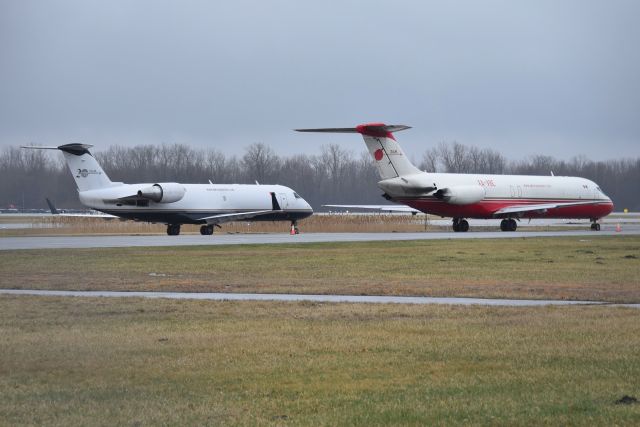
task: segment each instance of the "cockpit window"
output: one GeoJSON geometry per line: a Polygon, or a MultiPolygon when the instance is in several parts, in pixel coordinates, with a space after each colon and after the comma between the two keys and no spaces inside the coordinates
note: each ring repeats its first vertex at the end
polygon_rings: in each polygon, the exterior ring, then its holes
{"type": "Polygon", "coordinates": [[[596,187],[597,191],[601,192],[602,194],[602,189],[601,191],[600,187],[596,187]]]}
{"type": "Polygon", "coordinates": [[[296,199],[301,199],[301,195],[300,197],[295,191],[293,194],[296,199]]]}

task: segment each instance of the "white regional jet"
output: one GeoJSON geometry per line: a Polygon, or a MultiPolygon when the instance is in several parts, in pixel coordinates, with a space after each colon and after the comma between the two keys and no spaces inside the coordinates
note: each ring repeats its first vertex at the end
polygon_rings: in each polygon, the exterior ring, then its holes
{"type": "Polygon", "coordinates": [[[90,145],[74,143],[55,147],[26,146],[21,148],[38,149],[58,149],[62,152],[76,183],[81,203],[89,208],[125,219],[167,224],[167,235],[179,235],[181,224],[201,224],[200,233],[204,235],[213,235],[213,227],[222,223],[241,220],[262,221],[291,221],[292,230],[297,234],[297,221],[313,214],[312,208],[306,201],[290,188],[278,185],[203,184],[156,183],[127,184],[119,182],[112,182],[89,151],[90,145]]]}
{"type": "MultiPolygon", "coordinates": [[[[500,227],[502,231],[515,231],[517,227],[516,218],[587,218],[591,220],[591,230],[600,230],[599,219],[609,214],[613,209],[613,203],[593,181],[578,177],[434,173],[422,172],[409,161],[392,134],[411,127],[402,125],[386,125],[382,123],[371,123],[349,128],[296,129],[301,132],[360,133],[373,157],[381,179],[377,185],[385,192],[383,196],[389,200],[406,205],[425,213],[453,218],[453,230],[457,232],[468,232],[469,225],[465,218],[487,219],[502,218],[500,227]]],[[[380,209],[381,205],[347,205],[353,207],[380,209]]]]}

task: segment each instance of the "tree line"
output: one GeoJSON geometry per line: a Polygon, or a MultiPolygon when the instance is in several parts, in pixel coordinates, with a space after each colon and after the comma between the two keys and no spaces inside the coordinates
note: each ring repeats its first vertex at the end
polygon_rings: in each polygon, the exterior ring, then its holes
{"type": "MultiPolygon", "coordinates": [[[[373,160],[367,152],[355,154],[336,145],[324,145],[319,154],[280,156],[268,145],[257,143],[248,146],[242,156],[227,155],[216,149],[196,149],[183,144],[141,145],[132,147],[116,146],[93,153],[112,181],[139,182],[223,183],[248,183],[281,184],[292,188],[305,198],[315,209],[320,210],[322,204],[378,204],[385,203],[376,184],[379,180],[373,160]]],[[[542,155],[533,156],[522,160],[509,160],[493,149],[480,149],[455,142],[444,143],[425,151],[418,165],[422,171],[435,172],[541,175],[579,176],[594,180],[612,199],[617,209],[640,210],[640,158],[602,161],[593,161],[581,156],[565,161],[542,155]]],[[[60,208],[80,208],[73,179],[61,155],[56,151],[26,150],[9,146],[0,153],[0,208],[46,208],[45,197],[53,199],[60,208]]]]}

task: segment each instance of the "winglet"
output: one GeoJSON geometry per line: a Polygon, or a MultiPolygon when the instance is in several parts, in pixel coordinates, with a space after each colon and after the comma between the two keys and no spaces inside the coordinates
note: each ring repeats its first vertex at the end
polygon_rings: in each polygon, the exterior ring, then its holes
{"type": "Polygon", "coordinates": [[[54,204],[49,200],[51,199],[46,198],[46,201],[50,209],[52,215],[58,215],[59,213],[59,211],[55,208],[54,204]]]}

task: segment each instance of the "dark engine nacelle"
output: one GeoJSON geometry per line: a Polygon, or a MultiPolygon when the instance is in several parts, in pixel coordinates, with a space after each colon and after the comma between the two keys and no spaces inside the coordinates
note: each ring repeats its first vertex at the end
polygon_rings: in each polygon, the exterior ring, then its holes
{"type": "Polygon", "coordinates": [[[138,191],[137,196],[148,199],[157,203],[171,203],[179,201],[184,197],[186,190],[184,186],[178,183],[156,183],[151,186],[138,191]]]}
{"type": "Polygon", "coordinates": [[[462,205],[472,204],[481,201],[485,196],[485,190],[483,187],[475,185],[466,185],[462,186],[457,186],[441,189],[440,189],[434,193],[435,197],[451,204],[462,205]]]}

